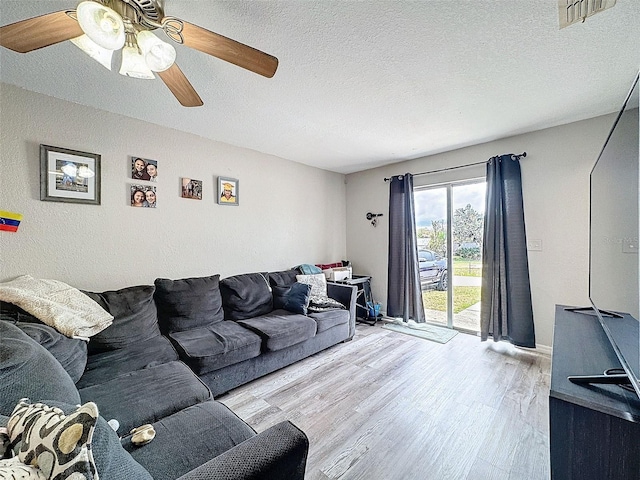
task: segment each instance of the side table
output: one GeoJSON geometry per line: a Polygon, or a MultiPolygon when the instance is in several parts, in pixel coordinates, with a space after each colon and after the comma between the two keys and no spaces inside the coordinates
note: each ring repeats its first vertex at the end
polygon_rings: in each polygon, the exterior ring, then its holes
{"type": "Polygon", "coordinates": [[[352,275],[352,278],[348,278],[334,283],[339,283],[357,286],[356,317],[356,321],[373,326],[381,316],[373,317],[369,314],[369,310],[368,303],[374,303],[373,296],[371,292],[371,276],[363,275],[352,275]]]}

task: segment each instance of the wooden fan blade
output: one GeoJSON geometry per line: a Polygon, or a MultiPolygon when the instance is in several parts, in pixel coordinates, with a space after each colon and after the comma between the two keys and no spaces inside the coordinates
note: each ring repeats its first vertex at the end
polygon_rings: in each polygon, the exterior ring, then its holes
{"type": "Polygon", "coordinates": [[[186,107],[191,107],[202,106],[203,102],[180,68],[174,63],[170,68],[162,72],[156,72],[181,104],[186,107]]]}
{"type": "Polygon", "coordinates": [[[21,53],[25,53],[77,37],[83,35],[83,31],[77,21],[67,15],[65,11],[59,11],[21,21],[1,27],[0,28],[0,45],[17,52],[21,53]]]}
{"type": "Polygon", "coordinates": [[[234,64],[241,67],[269,78],[273,77],[278,66],[278,59],[261,51],[198,26],[182,20],[183,26],[182,33],[184,45],[234,64]]]}

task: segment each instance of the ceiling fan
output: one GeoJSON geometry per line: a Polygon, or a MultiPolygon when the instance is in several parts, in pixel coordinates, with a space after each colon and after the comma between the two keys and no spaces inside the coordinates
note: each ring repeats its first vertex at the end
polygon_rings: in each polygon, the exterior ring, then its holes
{"type": "Polygon", "coordinates": [[[122,50],[122,60],[119,73],[136,78],[154,79],[153,71],[158,75],[182,105],[188,107],[202,106],[203,102],[175,61],[176,53],[173,46],[157,37],[152,31],[160,28],[173,41],[226,61],[269,78],[275,74],[278,64],[278,58],[178,18],[164,15],[163,0],[85,0],[80,2],[75,10],[58,11],[0,27],[0,45],[17,52],[24,53],[69,40],[111,71],[113,51],[122,50]]]}

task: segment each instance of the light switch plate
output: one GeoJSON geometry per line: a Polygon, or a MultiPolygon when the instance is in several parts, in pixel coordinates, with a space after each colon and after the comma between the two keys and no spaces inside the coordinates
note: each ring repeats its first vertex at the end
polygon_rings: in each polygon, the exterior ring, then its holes
{"type": "Polygon", "coordinates": [[[527,241],[527,249],[530,251],[542,251],[542,240],[540,239],[532,239],[527,241]]]}

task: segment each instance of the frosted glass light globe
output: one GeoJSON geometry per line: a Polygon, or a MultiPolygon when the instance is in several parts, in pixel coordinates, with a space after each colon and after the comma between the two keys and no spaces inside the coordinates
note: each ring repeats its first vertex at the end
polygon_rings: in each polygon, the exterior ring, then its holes
{"type": "Polygon", "coordinates": [[[81,28],[93,42],[106,49],[111,50],[116,50],[122,48],[125,42],[125,29],[123,21],[119,14],[110,8],[90,0],[86,0],[79,4],[76,11],[78,22],[81,28]]]}
{"type": "Polygon", "coordinates": [[[148,66],[152,71],[161,72],[166,70],[174,64],[176,57],[176,52],[173,46],[161,40],[149,31],[144,30],[137,33],[137,41],[143,53],[146,62],[148,66]]]}

